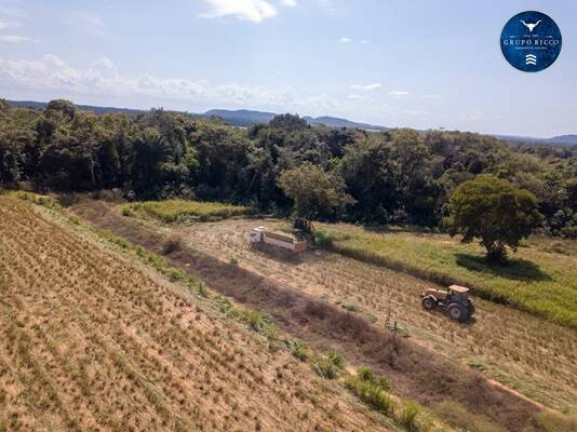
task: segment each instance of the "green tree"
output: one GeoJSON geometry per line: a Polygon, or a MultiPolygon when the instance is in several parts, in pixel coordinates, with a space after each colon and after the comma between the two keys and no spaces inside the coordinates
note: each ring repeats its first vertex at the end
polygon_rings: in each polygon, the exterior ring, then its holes
{"type": "Polygon", "coordinates": [[[409,129],[399,129],[392,134],[391,151],[392,164],[397,183],[402,211],[406,214],[401,222],[422,225],[433,225],[438,223],[438,216],[441,207],[437,203],[440,191],[432,181],[432,171],[431,154],[427,144],[417,131],[409,129]]]}
{"type": "Polygon", "coordinates": [[[77,111],[75,106],[72,102],[65,100],[59,99],[57,100],[53,100],[48,103],[45,109],[45,113],[49,116],[57,113],[61,115],[70,120],[72,120],[76,114],[77,111]]]}
{"type": "Polygon", "coordinates": [[[398,196],[395,178],[391,164],[390,151],[386,141],[382,139],[370,139],[362,138],[345,148],[340,170],[350,192],[357,202],[350,212],[357,218],[369,222],[387,223],[390,215],[394,210],[398,202],[398,196]]]}
{"type": "Polygon", "coordinates": [[[293,132],[305,129],[309,126],[305,119],[301,118],[297,115],[285,114],[275,116],[269,123],[269,127],[282,130],[286,132],[293,132]]]}
{"type": "Polygon", "coordinates": [[[480,244],[486,248],[488,261],[503,263],[507,259],[506,245],[516,250],[521,239],[526,238],[534,228],[538,226],[542,218],[538,210],[538,205],[536,197],[528,191],[515,188],[509,181],[492,176],[483,175],[465,182],[459,186],[451,197],[449,205],[450,216],[446,222],[451,235],[463,234],[462,242],[470,242],[475,238],[480,238],[480,244]]]}
{"type": "Polygon", "coordinates": [[[304,221],[304,227],[308,229],[312,218],[319,215],[330,216],[343,211],[347,205],[354,203],[353,198],[345,192],[345,184],[342,178],[326,172],[319,167],[307,162],[294,169],[283,171],[279,177],[278,184],[285,194],[294,201],[294,208],[295,222],[300,220],[304,221]]]}
{"type": "Polygon", "coordinates": [[[577,177],[573,178],[568,181],[566,186],[567,192],[567,204],[572,210],[577,211],[577,177]]]}

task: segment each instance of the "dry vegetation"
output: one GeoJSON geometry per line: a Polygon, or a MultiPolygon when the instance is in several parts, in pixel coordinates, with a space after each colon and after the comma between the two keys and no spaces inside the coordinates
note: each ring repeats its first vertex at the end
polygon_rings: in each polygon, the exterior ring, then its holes
{"type": "MultiPolygon", "coordinates": [[[[545,404],[571,412],[575,408],[577,376],[575,365],[577,338],[573,331],[489,302],[479,301],[479,321],[470,327],[452,323],[440,314],[426,314],[419,306],[418,293],[432,285],[413,277],[323,251],[311,251],[297,260],[285,260],[249,247],[247,234],[254,221],[234,220],[188,226],[161,227],[152,223],[121,217],[119,209],[104,203],[88,202],[76,207],[75,211],[97,225],[115,232],[160,253],[167,240],[176,236],[185,244],[182,250],[168,256],[170,262],[198,272],[213,287],[256,309],[271,311],[282,327],[316,346],[334,347],[343,351],[353,364],[367,364],[390,377],[395,394],[418,400],[445,418],[461,418],[460,411],[470,413],[460,426],[477,425],[468,429],[473,432],[495,430],[561,430],[546,428],[536,416],[540,407],[520,397],[488,385],[475,374],[493,377],[545,404]],[[384,327],[388,318],[398,324],[399,334],[408,334],[424,348],[401,341],[391,356],[391,336],[379,329],[384,327]],[[358,312],[348,314],[340,307],[352,303],[358,312]],[[472,371],[456,370],[454,364],[467,364],[472,371]]],[[[272,226],[278,221],[257,222],[272,226]]]]}
{"type": "Polygon", "coordinates": [[[0,431],[167,431],[202,431],[390,430],[364,414],[341,386],[315,377],[308,366],[282,351],[272,351],[265,341],[212,308],[210,301],[199,299],[180,285],[175,285],[131,259],[125,258],[85,233],[72,230],[61,222],[55,222],[47,212],[13,199],[0,197],[0,431]]]}
{"type": "MultiPolygon", "coordinates": [[[[450,321],[440,313],[426,313],[420,307],[419,294],[434,285],[415,277],[356,260],[319,250],[305,254],[296,262],[282,260],[249,247],[246,234],[255,222],[235,220],[195,225],[177,230],[182,239],[195,248],[219,257],[224,261],[234,261],[242,268],[246,268],[331,303],[353,311],[381,328],[385,326],[388,319],[395,323],[415,341],[437,352],[442,353],[546,405],[568,412],[577,411],[577,334],[572,330],[494,303],[477,299],[477,320],[471,325],[460,325],[450,321]]],[[[278,222],[272,220],[267,223],[271,226],[278,222]]]]}

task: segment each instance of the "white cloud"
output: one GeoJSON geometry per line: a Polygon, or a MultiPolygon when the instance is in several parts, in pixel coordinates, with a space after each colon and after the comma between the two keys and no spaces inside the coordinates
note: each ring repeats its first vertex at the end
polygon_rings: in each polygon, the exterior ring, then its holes
{"type": "Polygon", "coordinates": [[[8,88],[12,91],[21,91],[50,94],[59,97],[95,96],[109,98],[118,97],[124,100],[144,100],[151,105],[161,100],[173,105],[184,106],[188,109],[195,107],[209,107],[222,106],[243,108],[254,107],[283,110],[299,110],[306,113],[319,114],[332,111],[339,105],[325,94],[312,94],[302,91],[296,92],[290,88],[277,88],[243,85],[236,83],[214,83],[203,80],[193,80],[181,78],[161,78],[148,74],[132,77],[123,76],[111,60],[103,57],[86,68],[73,68],[55,55],[49,54],[38,60],[10,60],[0,57],[0,88],[8,88]]]}
{"type": "Polygon", "coordinates": [[[340,40],[340,42],[347,43],[349,43],[353,40],[348,37],[341,37],[340,40]]]}
{"type": "Polygon", "coordinates": [[[400,90],[389,91],[388,95],[397,98],[401,98],[406,97],[410,95],[410,91],[400,90]]]}
{"type": "Polygon", "coordinates": [[[292,7],[298,6],[296,0],[281,0],[281,4],[285,6],[292,7]]]}
{"type": "Polygon", "coordinates": [[[355,94],[351,94],[347,96],[348,99],[356,101],[364,101],[368,100],[368,97],[365,95],[355,94]]]}
{"type": "Polygon", "coordinates": [[[24,42],[31,41],[32,39],[28,37],[24,36],[14,35],[0,35],[0,42],[16,43],[20,42],[24,42]]]}
{"type": "Polygon", "coordinates": [[[361,44],[365,45],[373,43],[369,40],[363,40],[362,39],[361,44]]]}
{"type": "MultiPolygon", "coordinates": [[[[277,10],[268,0],[203,0],[211,6],[209,12],[202,14],[201,17],[210,19],[214,18],[218,18],[226,16],[232,16],[242,20],[256,22],[260,22],[265,19],[273,17],[277,15],[277,10]]],[[[296,2],[290,0],[287,2],[283,0],[283,4],[292,3],[296,4],[296,2]]]]}
{"type": "Polygon", "coordinates": [[[12,29],[13,28],[19,27],[22,25],[18,22],[16,21],[8,21],[0,19],[0,30],[12,29]]]}
{"type": "Polygon", "coordinates": [[[366,92],[370,92],[374,91],[379,90],[382,88],[381,84],[377,83],[373,83],[375,84],[365,84],[367,85],[359,84],[354,84],[349,87],[353,90],[363,91],[366,92]]]}

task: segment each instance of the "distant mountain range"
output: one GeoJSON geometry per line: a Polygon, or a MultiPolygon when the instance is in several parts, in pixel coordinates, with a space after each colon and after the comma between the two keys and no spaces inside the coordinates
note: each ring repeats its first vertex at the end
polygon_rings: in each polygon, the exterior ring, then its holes
{"type": "Polygon", "coordinates": [[[573,134],[569,134],[567,135],[563,135],[554,137],[547,140],[547,142],[551,144],[564,145],[577,145],[577,135],[573,134]]]}
{"type": "MultiPolygon", "coordinates": [[[[214,109],[203,113],[191,113],[192,116],[205,117],[217,117],[221,118],[228,123],[234,126],[246,127],[255,124],[267,124],[278,114],[276,113],[251,110],[236,110],[214,109]]],[[[391,128],[383,126],[356,122],[345,119],[335,117],[325,116],[314,118],[306,115],[304,118],[309,124],[340,128],[344,127],[348,128],[378,131],[390,130],[391,128]]],[[[493,135],[498,139],[511,142],[528,143],[563,146],[577,146],[577,134],[568,134],[547,138],[541,138],[507,135],[493,135]]],[[[128,115],[136,115],[146,113],[146,110],[109,107],[104,107],[84,105],[77,105],[78,108],[85,111],[91,111],[97,114],[114,113],[120,113],[128,115]]],[[[26,107],[38,109],[42,109],[48,104],[43,102],[27,101],[8,101],[11,105],[22,107],[26,107]]]]}
{"type": "Polygon", "coordinates": [[[547,145],[566,146],[570,147],[573,146],[577,146],[577,135],[572,134],[563,135],[557,136],[550,138],[539,138],[522,136],[502,135],[493,135],[498,139],[505,141],[513,142],[526,143],[530,143],[547,145]]]}
{"type": "MultiPolygon", "coordinates": [[[[214,109],[203,114],[206,116],[212,116],[219,117],[231,124],[237,126],[249,126],[253,124],[266,124],[275,117],[277,113],[246,110],[234,110],[214,109]]],[[[356,122],[340,118],[326,116],[314,118],[306,115],[304,118],[309,124],[322,125],[333,127],[341,127],[354,128],[379,131],[388,129],[386,127],[356,122]]]]}
{"type": "MultiPolygon", "coordinates": [[[[108,107],[104,107],[85,105],[76,105],[77,108],[83,111],[90,111],[100,115],[108,113],[119,113],[129,115],[134,115],[143,114],[147,112],[146,110],[131,109],[125,108],[108,107]]],[[[10,101],[9,99],[8,103],[14,106],[25,108],[41,109],[41,110],[45,108],[47,104],[46,102],[27,101],[10,101]]]]}

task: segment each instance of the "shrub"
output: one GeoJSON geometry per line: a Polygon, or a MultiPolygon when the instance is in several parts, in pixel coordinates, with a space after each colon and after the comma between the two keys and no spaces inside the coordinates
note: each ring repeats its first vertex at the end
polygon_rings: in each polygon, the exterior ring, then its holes
{"type": "Polygon", "coordinates": [[[573,416],[565,416],[551,412],[542,411],[538,418],[539,424],[548,432],[572,432],[577,431],[577,417],[573,416]]]}
{"type": "Polygon", "coordinates": [[[345,360],[343,356],[340,352],[334,350],[330,350],[328,354],[328,358],[331,363],[332,363],[338,368],[342,370],[345,366],[345,360]]]}
{"type": "Polygon", "coordinates": [[[294,357],[301,361],[306,361],[308,358],[308,353],[306,348],[302,342],[298,340],[290,339],[286,339],[285,343],[288,347],[294,357]]]}
{"type": "Polygon", "coordinates": [[[416,402],[408,401],[403,403],[400,413],[399,422],[410,432],[416,432],[419,430],[417,422],[417,417],[421,410],[420,406],[416,402]]]}
{"type": "MultiPolygon", "coordinates": [[[[234,308],[234,307],[228,298],[221,296],[216,296],[218,297],[214,298],[214,302],[217,306],[218,310],[227,316],[233,312],[234,308]]],[[[205,287],[204,289],[204,284],[200,283],[199,286],[199,292],[201,291],[200,290],[201,285],[205,291],[206,289],[205,287]]]]}
{"type": "Polygon", "coordinates": [[[375,380],[375,376],[371,368],[364,366],[360,366],[357,371],[358,377],[360,379],[363,381],[367,381],[371,382],[375,380]]]}
{"type": "Polygon", "coordinates": [[[362,308],[359,304],[359,303],[353,300],[345,300],[341,302],[341,307],[347,311],[350,312],[358,312],[362,310],[362,308]]]}
{"type": "Polygon", "coordinates": [[[348,378],[346,385],[354,393],[364,402],[371,406],[375,409],[389,415],[394,413],[395,401],[385,392],[390,389],[390,382],[386,377],[375,375],[371,368],[364,366],[357,368],[357,376],[348,378]]]}
{"type": "Polygon", "coordinates": [[[313,369],[321,378],[328,379],[333,379],[337,378],[338,374],[338,369],[331,362],[326,359],[321,359],[316,361],[313,365],[313,369]]]}
{"type": "Polygon", "coordinates": [[[262,312],[250,310],[246,312],[245,319],[250,328],[257,332],[263,332],[268,324],[272,323],[270,317],[268,314],[262,312]]]}
{"type": "Polygon", "coordinates": [[[362,401],[378,411],[382,412],[386,415],[390,416],[394,412],[395,402],[391,397],[385,393],[384,389],[376,382],[372,381],[366,381],[361,379],[358,377],[350,377],[347,381],[347,387],[362,400],[362,401]]]}
{"type": "Polygon", "coordinates": [[[174,252],[179,251],[183,248],[183,243],[182,239],[176,236],[173,236],[166,241],[163,247],[162,252],[163,255],[168,255],[174,252]]]}
{"type": "Polygon", "coordinates": [[[132,216],[143,214],[160,220],[166,223],[171,223],[193,219],[204,221],[215,219],[221,219],[249,214],[251,210],[246,207],[214,202],[203,202],[174,199],[175,200],[141,202],[125,205],[123,208],[123,215],[132,216]]]}
{"type": "Polygon", "coordinates": [[[122,209],[122,216],[129,217],[135,217],[137,216],[136,212],[132,206],[124,206],[122,209]]]}
{"type": "Polygon", "coordinates": [[[58,200],[59,204],[63,206],[64,207],[69,207],[79,202],[79,197],[74,194],[63,194],[59,196],[58,200]]]}
{"type": "Polygon", "coordinates": [[[391,386],[389,379],[387,377],[375,375],[371,368],[364,366],[362,366],[357,369],[357,375],[360,380],[378,385],[381,389],[385,391],[390,390],[391,386]]]}
{"type": "Polygon", "coordinates": [[[203,282],[200,282],[198,285],[198,294],[202,297],[207,298],[209,294],[208,291],[208,290],[203,282]]]}

